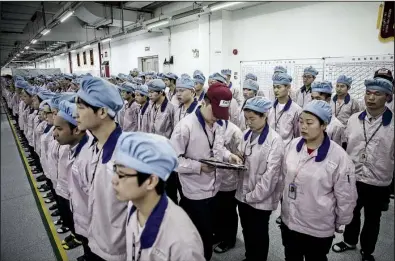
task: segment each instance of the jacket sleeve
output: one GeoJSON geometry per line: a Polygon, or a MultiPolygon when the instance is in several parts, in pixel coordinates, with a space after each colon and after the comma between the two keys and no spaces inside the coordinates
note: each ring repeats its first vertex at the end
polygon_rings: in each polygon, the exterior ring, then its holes
{"type": "Polygon", "coordinates": [[[195,160],[185,157],[186,152],[187,150],[190,137],[190,132],[189,128],[180,122],[181,123],[177,124],[171,136],[170,141],[178,157],[178,161],[179,163],[177,169],[178,172],[184,174],[201,174],[201,164],[199,161],[195,160]]]}
{"type": "Polygon", "coordinates": [[[346,225],[350,223],[353,217],[353,211],[356,205],[357,196],[355,174],[355,168],[353,162],[345,154],[345,157],[341,158],[341,161],[336,172],[334,187],[334,195],[336,199],[336,205],[335,209],[336,217],[336,225],[346,225]]]}
{"type": "Polygon", "coordinates": [[[332,140],[338,144],[338,145],[342,146],[342,145],[344,138],[343,138],[345,130],[345,127],[337,126],[333,134],[332,140]]]}
{"type": "Polygon", "coordinates": [[[362,106],[360,106],[361,103],[365,101],[363,99],[360,104],[358,101],[354,100],[352,100],[352,106],[351,108],[352,114],[356,113],[360,111],[362,111],[362,106]]]}
{"type": "Polygon", "coordinates": [[[299,115],[301,111],[297,110],[299,111],[295,112],[293,120],[293,138],[297,138],[300,137],[299,120],[299,115]]]}
{"type": "Polygon", "coordinates": [[[279,137],[273,141],[272,147],[268,153],[267,166],[266,171],[259,178],[255,186],[254,190],[246,194],[246,203],[253,203],[262,201],[271,196],[278,185],[283,186],[282,184],[278,184],[278,182],[284,182],[282,170],[282,166],[284,155],[284,145],[281,139],[279,137]]]}

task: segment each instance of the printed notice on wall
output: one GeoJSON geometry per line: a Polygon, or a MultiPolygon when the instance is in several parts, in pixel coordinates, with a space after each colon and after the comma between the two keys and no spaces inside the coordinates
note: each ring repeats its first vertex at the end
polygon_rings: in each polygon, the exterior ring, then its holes
{"type": "Polygon", "coordinates": [[[220,50],[215,50],[214,55],[216,56],[220,56],[222,53],[222,51],[220,50]]]}
{"type": "Polygon", "coordinates": [[[381,23],[378,25],[380,26],[379,39],[382,41],[387,41],[394,40],[394,34],[395,36],[394,29],[394,4],[395,3],[386,1],[385,3],[384,1],[384,5],[380,5],[379,19],[381,16],[381,23]]]}

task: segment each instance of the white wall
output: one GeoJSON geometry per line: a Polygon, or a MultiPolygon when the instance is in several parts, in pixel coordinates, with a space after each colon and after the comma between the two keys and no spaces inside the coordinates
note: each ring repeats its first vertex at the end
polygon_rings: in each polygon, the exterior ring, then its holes
{"type": "Polygon", "coordinates": [[[89,73],[93,76],[100,76],[100,70],[99,57],[98,46],[99,45],[95,44],[90,47],[91,48],[81,49],[77,49],[76,52],[71,53],[72,67],[72,71],[78,75],[80,74],[84,74],[89,73]],[[93,50],[93,55],[94,65],[90,65],[90,50],[93,50]],[[80,56],[80,66],[78,66],[77,60],[77,56],[78,52],[80,56]],[[86,64],[84,64],[83,57],[83,52],[87,53],[86,54],[86,64]]]}
{"type": "MultiPolygon", "coordinates": [[[[199,69],[203,71],[206,76],[227,67],[234,72],[240,72],[240,61],[278,59],[314,58],[332,56],[346,56],[394,53],[394,42],[383,43],[378,40],[379,31],[376,26],[379,2],[272,2],[236,11],[226,11],[214,12],[210,19],[207,15],[198,18],[194,21],[173,27],[160,33],[154,33],[137,36],[127,36],[122,39],[113,39],[110,43],[102,45],[102,53],[107,50],[110,63],[110,74],[127,73],[132,69],[138,67],[138,57],[159,55],[159,71],[171,71],[178,74],[185,73],[192,74],[194,70],[199,69]],[[170,55],[174,55],[174,66],[163,66],[164,58],[168,59],[170,55]],[[199,49],[200,58],[193,58],[192,49],[199,49]],[[239,55],[232,55],[232,49],[238,49],[239,55]],[[150,51],[145,51],[145,47],[150,47],[150,51]]],[[[95,56],[95,66],[82,66],[78,68],[76,64],[76,53],[73,53],[73,72],[91,72],[95,75],[99,75],[100,66],[98,62],[97,44],[94,48],[95,56]]],[[[55,61],[54,66],[63,66],[64,62],[55,61]]],[[[170,8],[165,13],[171,12],[170,8]]]]}

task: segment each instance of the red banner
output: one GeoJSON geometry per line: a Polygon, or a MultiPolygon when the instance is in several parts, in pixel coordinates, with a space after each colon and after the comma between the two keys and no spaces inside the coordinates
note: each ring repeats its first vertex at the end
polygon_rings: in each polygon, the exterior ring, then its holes
{"type": "Polygon", "coordinates": [[[394,32],[394,2],[390,2],[386,1],[383,6],[380,6],[381,12],[382,12],[381,16],[380,31],[379,36],[380,40],[385,41],[394,40],[395,33],[394,32]]]}

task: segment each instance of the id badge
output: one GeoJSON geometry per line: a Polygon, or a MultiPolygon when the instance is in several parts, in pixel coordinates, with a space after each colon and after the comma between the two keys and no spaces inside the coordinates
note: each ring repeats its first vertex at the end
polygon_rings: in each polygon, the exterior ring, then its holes
{"type": "Polygon", "coordinates": [[[359,162],[361,163],[365,163],[367,161],[367,157],[366,150],[364,149],[362,150],[361,151],[359,155],[359,162]]]}
{"type": "Polygon", "coordinates": [[[213,150],[210,150],[210,157],[213,158],[214,158],[214,154],[213,150]]]}
{"type": "Polygon", "coordinates": [[[289,186],[288,197],[294,200],[296,199],[297,187],[294,183],[290,183],[289,186]]]}

